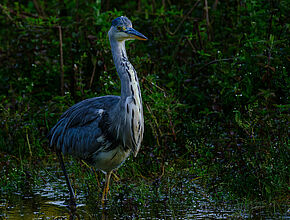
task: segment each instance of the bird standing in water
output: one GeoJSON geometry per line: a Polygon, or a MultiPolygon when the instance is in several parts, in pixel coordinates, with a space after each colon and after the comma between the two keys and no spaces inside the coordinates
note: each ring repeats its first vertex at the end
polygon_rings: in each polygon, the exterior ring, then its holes
{"type": "Polygon", "coordinates": [[[109,95],[87,99],[80,102],[71,107],[63,114],[58,122],[50,131],[48,136],[49,140],[49,145],[55,149],[57,154],[66,179],[70,194],[71,204],[75,206],[75,195],[70,183],[65,167],[62,154],[69,154],[84,161],[95,168],[101,170],[106,174],[105,183],[102,199],[102,205],[107,199],[107,195],[109,188],[109,182],[112,171],[118,168],[128,157],[131,152],[136,156],[140,148],[144,130],[144,121],[141,94],[137,74],[134,68],[128,59],[125,48],[125,41],[137,39],[140,40],[148,40],[145,36],[132,28],[132,22],[126,17],[122,16],[112,20],[112,25],[108,33],[114,62],[121,82],[121,96],[117,96],[109,95]]]}

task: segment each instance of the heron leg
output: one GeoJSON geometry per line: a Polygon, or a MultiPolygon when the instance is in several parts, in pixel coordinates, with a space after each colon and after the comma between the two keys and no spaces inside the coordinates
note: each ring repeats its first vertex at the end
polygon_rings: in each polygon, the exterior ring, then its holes
{"type": "Polygon", "coordinates": [[[102,197],[102,203],[103,207],[105,204],[106,199],[107,201],[107,194],[109,190],[110,176],[111,178],[112,171],[110,171],[106,173],[105,181],[105,185],[102,197]]]}
{"type": "Polygon", "coordinates": [[[59,159],[61,167],[64,173],[67,185],[69,190],[70,196],[70,203],[71,203],[70,205],[74,206],[76,205],[74,192],[70,183],[69,177],[68,177],[64,163],[63,158],[61,151],[57,151],[57,155],[59,159]]]}

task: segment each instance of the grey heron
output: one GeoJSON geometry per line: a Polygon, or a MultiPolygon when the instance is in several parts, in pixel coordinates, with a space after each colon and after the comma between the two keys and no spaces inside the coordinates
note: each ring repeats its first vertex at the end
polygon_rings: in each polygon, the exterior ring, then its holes
{"type": "Polygon", "coordinates": [[[60,119],[50,131],[48,135],[50,147],[54,148],[59,159],[66,181],[69,191],[71,204],[75,205],[75,195],[70,183],[63,160],[63,155],[69,154],[84,161],[97,169],[102,170],[105,174],[105,185],[102,197],[102,205],[107,198],[109,187],[110,177],[113,170],[117,169],[128,157],[131,152],[136,156],[140,148],[144,130],[144,123],[142,101],[139,83],[136,71],[128,59],[125,48],[125,41],[137,39],[140,40],[147,40],[147,37],[133,29],[131,21],[126,17],[122,16],[112,20],[112,25],[108,33],[110,43],[114,62],[121,82],[121,96],[116,96],[110,95],[92,98],[84,100],[74,105],[64,112],[60,119]]]}

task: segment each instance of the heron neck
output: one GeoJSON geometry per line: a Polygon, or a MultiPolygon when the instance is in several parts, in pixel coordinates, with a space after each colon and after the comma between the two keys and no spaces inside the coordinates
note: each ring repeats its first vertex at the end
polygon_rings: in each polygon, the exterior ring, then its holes
{"type": "Polygon", "coordinates": [[[128,59],[125,47],[125,41],[119,41],[112,39],[110,39],[111,46],[113,57],[114,62],[119,76],[121,81],[121,99],[124,103],[128,96],[136,96],[140,91],[139,84],[136,72],[131,64],[128,59]]]}
{"type": "Polygon", "coordinates": [[[110,39],[111,48],[113,57],[113,60],[115,64],[118,74],[122,82],[125,74],[124,70],[125,71],[122,65],[122,58],[124,57],[128,60],[125,48],[125,41],[118,41],[114,39],[110,39]]]}
{"type": "Polygon", "coordinates": [[[125,48],[125,41],[120,42],[110,38],[110,40],[114,62],[121,81],[121,98],[119,103],[112,111],[114,111],[112,119],[115,125],[114,129],[116,136],[120,139],[123,144],[123,147],[133,150],[135,157],[138,152],[143,135],[144,125],[142,102],[141,94],[138,80],[136,71],[132,65],[128,60],[125,48]]]}

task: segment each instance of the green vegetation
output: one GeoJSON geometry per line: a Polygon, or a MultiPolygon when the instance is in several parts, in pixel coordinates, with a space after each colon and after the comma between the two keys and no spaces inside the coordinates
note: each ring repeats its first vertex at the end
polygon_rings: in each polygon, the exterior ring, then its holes
{"type": "MultiPolygon", "coordinates": [[[[290,2],[285,0],[253,1],[219,1],[215,0],[173,2],[169,1],[58,1],[28,0],[19,2],[4,0],[0,5],[0,117],[1,122],[0,139],[0,159],[1,193],[32,187],[44,178],[38,171],[45,168],[41,160],[51,165],[55,160],[55,154],[49,150],[46,134],[68,107],[84,99],[109,94],[120,94],[120,83],[112,59],[107,33],[114,18],[124,14],[132,20],[134,27],[150,39],[146,42],[127,42],[128,57],[139,74],[144,105],[145,129],[144,141],[138,157],[129,161],[118,171],[118,175],[134,182],[136,178],[154,180],[172,173],[182,172],[195,177],[219,200],[228,192],[231,199],[242,199],[285,202],[289,197],[289,99],[290,39],[288,18],[290,11],[290,2]]],[[[84,164],[76,162],[72,164],[76,181],[86,190],[97,185],[95,177],[84,164]]],[[[119,187],[114,183],[115,191],[119,187]]]]}

